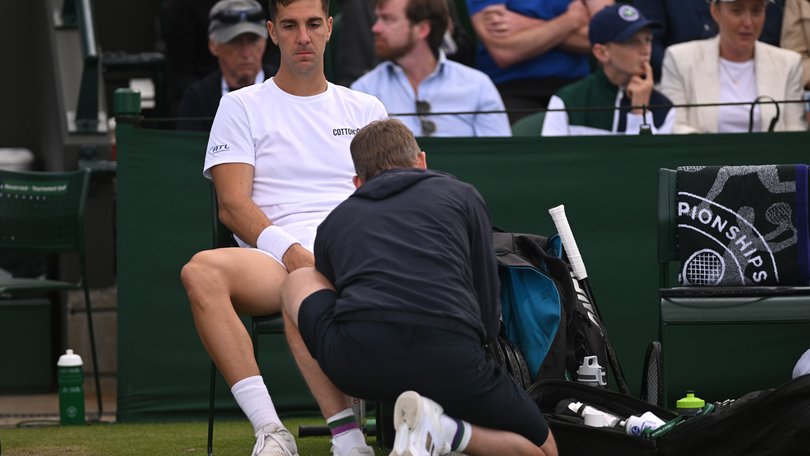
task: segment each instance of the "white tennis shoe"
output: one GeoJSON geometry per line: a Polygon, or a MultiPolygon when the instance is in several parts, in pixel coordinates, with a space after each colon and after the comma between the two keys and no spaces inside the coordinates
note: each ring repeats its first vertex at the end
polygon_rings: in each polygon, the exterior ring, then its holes
{"type": "Polygon", "coordinates": [[[440,456],[449,455],[451,451],[451,442],[443,435],[440,420],[443,411],[442,407],[433,401],[413,391],[406,391],[399,396],[394,406],[394,425],[396,433],[393,449],[389,456],[440,456]]]}
{"type": "Polygon", "coordinates": [[[294,439],[289,431],[278,423],[271,423],[261,428],[256,434],[257,440],[251,456],[298,456],[297,447],[294,439]]]}

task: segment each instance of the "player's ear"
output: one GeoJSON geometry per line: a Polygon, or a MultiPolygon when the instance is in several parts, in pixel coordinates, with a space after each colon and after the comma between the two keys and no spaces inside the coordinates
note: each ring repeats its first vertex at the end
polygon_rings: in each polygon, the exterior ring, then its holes
{"type": "Polygon", "coordinates": [[[357,189],[365,182],[359,177],[359,176],[355,175],[352,180],[356,190],[357,189]]]}

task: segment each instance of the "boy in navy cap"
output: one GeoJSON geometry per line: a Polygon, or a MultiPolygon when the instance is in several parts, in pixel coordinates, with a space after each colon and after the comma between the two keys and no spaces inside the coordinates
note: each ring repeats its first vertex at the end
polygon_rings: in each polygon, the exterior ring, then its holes
{"type": "Polygon", "coordinates": [[[542,131],[542,136],[625,134],[637,134],[644,129],[659,134],[670,134],[676,117],[670,100],[653,88],[653,75],[650,63],[652,36],[651,28],[661,26],[657,22],[648,20],[633,6],[625,4],[615,4],[604,8],[592,17],[589,28],[589,37],[593,54],[600,66],[593,74],[562,89],[550,99],[548,109],[561,110],[546,113],[542,131]],[[601,110],[569,110],[573,108],[590,108],[605,107],[601,110]]]}

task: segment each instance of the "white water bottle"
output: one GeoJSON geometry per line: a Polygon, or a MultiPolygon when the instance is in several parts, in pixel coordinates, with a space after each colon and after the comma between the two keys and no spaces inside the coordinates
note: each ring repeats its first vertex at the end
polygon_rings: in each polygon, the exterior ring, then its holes
{"type": "Polygon", "coordinates": [[[579,383],[601,388],[606,386],[605,375],[604,368],[598,363],[598,356],[585,356],[582,363],[577,370],[577,380],[579,383]]]}
{"type": "Polygon", "coordinates": [[[595,408],[581,402],[572,402],[568,405],[568,409],[587,420],[586,425],[598,427],[613,427],[618,425],[622,422],[620,417],[595,408]],[[595,415],[601,417],[601,426],[599,420],[595,419],[595,415]]]}
{"type": "Polygon", "coordinates": [[[646,429],[655,429],[666,423],[654,414],[648,411],[639,416],[632,415],[622,422],[623,425],[627,434],[638,436],[646,429]]]}

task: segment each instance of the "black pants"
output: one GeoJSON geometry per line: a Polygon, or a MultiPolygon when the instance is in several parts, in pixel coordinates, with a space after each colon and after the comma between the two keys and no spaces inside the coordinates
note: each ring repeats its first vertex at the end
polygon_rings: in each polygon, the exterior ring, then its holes
{"type": "Polygon", "coordinates": [[[521,434],[539,446],[544,443],[548,434],[548,426],[541,412],[532,399],[487,354],[479,342],[470,336],[441,329],[416,325],[379,322],[338,322],[332,318],[336,295],[332,290],[323,290],[313,294],[304,301],[299,311],[299,328],[304,341],[324,372],[341,391],[352,396],[374,401],[394,401],[403,391],[412,390],[439,403],[448,415],[483,427],[505,430],[521,434]]]}

